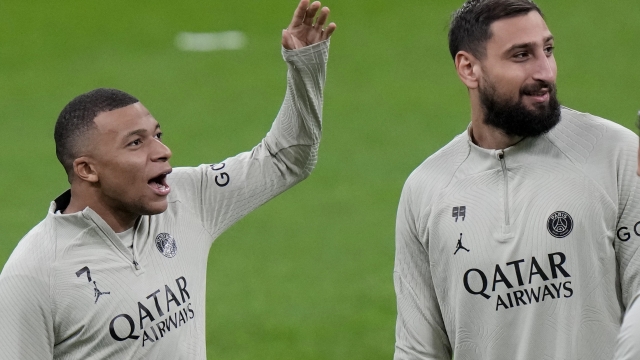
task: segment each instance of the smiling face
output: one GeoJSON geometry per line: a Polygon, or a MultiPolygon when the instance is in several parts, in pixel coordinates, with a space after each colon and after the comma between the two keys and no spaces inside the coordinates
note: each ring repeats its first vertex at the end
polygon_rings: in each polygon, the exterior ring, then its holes
{"type": "Polygon", "coordinates": [[[96,178],[93,186],[97,188],[98,200],[106,207],[118,212],[139,215],[150,215],[164,212],[167,207],[167,199],[170,189],[166,182],[166,175],[172,171],[168,161],[172,154],[169,148],[162,143],[159,124],[140,102],[118,109],[100,113],[94,120],[95,128],[90,136],[91,145],[87,149],[96,178]]]}
{"type": "Polygon", "coordinates": [[[557,68],[554,55],[554,39],[541,15],[536,11],[531,11],[525,15],[501,19],[493,23],[490,28],[492,37],[487,41],[485,55],[479,62],[481,74],[478,83],[478,90],[485,115],[485,122],[504,131],[509,135],[534,136],[546,132],[556,125],[560,117],[560,108],[556,95],[556,86],[557,68]]]}

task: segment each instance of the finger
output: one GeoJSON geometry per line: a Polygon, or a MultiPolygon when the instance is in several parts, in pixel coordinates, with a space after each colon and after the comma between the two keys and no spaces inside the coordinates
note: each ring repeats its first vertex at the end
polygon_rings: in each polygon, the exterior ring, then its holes
{"type": "Polygon", "coordinates": [[[330,11],[328,7],[325,7],[321,9],[320,14],[316,20],[314,27],[319,30],[322,30],[328,18],[330,11]]]}
{"type": "Polygon", "coordinates": [[[306,13],[308,8],[309,8],[309,1],[311,0],[301,0],[298,6],[294,12],[294,14],[291,22],[290,27],[298,26],[302,24],[305,18],[306,13]]]}
{"type": "Polygon", "coordinates": [[[330,37],[336,29],[337,27],[338,26],[334,23],[330,23],[324,31],[323,30],[322,36],[322,40],[325,40],[330,38],[330,37]]]}
{"type": "Polygon", "coordinates": [[[314,1],[308,8],[306,11],[304,20],[303,22],[305,25],[312,26],[314,18],[317,12],[320,8],[322,4],[318,1],[314,1]]]}

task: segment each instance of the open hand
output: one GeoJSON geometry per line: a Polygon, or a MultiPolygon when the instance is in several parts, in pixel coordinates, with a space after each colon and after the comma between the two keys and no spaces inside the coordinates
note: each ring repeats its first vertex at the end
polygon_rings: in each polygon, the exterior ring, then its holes
{"type": "Polygon", "coordinates": [[[325,40],[329,38],[336,28],[336,23],[331,23],[323,29],[328,18],[330,10],[326,7],[321,8],[321,3],[316,1],[309,5],[310,0],[301,0],[297,8],[294,13],[293,18],[287,29],[283,30],[282,37],[282,45],[289,50],[299,49],[325,40]],[[319,14],[314,24],[314,19],[319,10],[319,14]]]}

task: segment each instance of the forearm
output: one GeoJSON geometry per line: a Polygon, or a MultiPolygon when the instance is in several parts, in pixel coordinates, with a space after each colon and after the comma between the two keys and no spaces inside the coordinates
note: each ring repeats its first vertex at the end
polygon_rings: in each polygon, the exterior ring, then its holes
{"type": "Polygon", "coordinates": [[[214,238],[249,212],[276,196],[308,176],[315,164],[321,133],[322,94],[325,78],[325,70],[328,53],[328,40],[297,50],[283,50],[283,55],[289,66],[287,90],[285,100],[278,115],[266,137],[250,151],[242,153],[227,159],[213,166],[207,165],[195,169],[191,168],[175,169],[170,179],[173,190],[173,196],[184,202],[190,202],[197,205],[193,208],[202,217],[202,221],[214,238]]]}
{"type": "Polygon", "coordinates": [[[328,40],[297,50],[289,50],[283,49],[283,56],[288,65],[287,88],[285,99],[277,117],[264,141],[268,151],[271,155],[285,157],[284,162],[303,169],[315,163],[315,157],[321,136],[322,122],[323,88],[324,88],[329,42],[328,40]],[[296,146],[296,151],[282,151],[296,146]]]}

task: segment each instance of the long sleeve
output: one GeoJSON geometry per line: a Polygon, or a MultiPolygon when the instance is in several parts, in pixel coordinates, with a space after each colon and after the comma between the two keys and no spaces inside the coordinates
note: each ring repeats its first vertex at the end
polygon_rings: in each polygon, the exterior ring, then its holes
{"type": "Polygon", "coordinates": [[[631,301],[640,290],[640,235],[640,182],[636,173],[636,164],[635,159],[637,142],[637,138],[632,142],[628,143],[628,147],[618,160],[618,203],[619,213],[614,244],[618,266],[618,274],[622,296],[622,302],[625,309],[629,306],[631,301]]]}
{"type": "Polygon", "coordinates": [[[394,282],[397,300],[397,309],[398,313],[396,327],[395,360],[434,359],[450,360],[452,356],[450,346],[433,283],[429,259],[428,244],[420,241],[416,215],[410,203],[415,200],[416,194],[412,193],[409,181],[403,190],[397,215],[396,230],[396,252],[394,272],[394,282]]]}
{"type": "Polygon", "coordinates": [[[629,305],[629,307],[624,317],[624,319],[617,340],[617,345],[614,360],[635,360],[640,358],[640,303],[637,298],[629,305]]]}
{"type": "MultiPolygon", "coordinates": [[[[616,255],[618,266],[618,274],[622,296],[622,302],[626,310],[618,338],[614,359],[619,360],[639,359],[640,355],[640,303],[637,299],[640,295],[640,233],[640,183],[635,172],[636,168],[635,157],[636,149],[629,144],[626,154],[619,161],[618,179],[619,183],[619,213],[615,243],[616,255]]],[[[632,138],[633,144],[637,145],[637,139],[632,138]]]]}
{"type": "Polygon", "coordinates": [[[287,88],[284,102],[274,123],[265,138],[252,150],[227,159],[219,163],[211,165],[202,165],[196,168],[177,168],[168,180],[175,193],[169,200],[185,203],[199,216],[213,239],[234,223],[256,208],[307,177],[315,166],[321,134],[323,95],[329,40],[297,50],[283,50],[283,56],[288,65],[287,88]]]}
{"type": "Polygon", "coordinates": [[[25,269],[18,264],[7,265],[0,276],[0,317],[2,325],[0,329],[0,359],[23,360],[36,360],[53,359],[53,350],[54,340],[52,315],[47,278],[48,274],[27,268],[31,274],[23,274],[25,269]]]}

